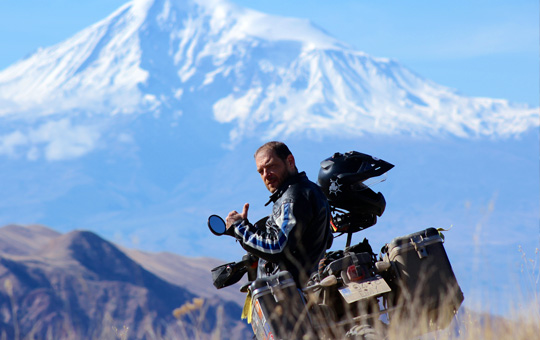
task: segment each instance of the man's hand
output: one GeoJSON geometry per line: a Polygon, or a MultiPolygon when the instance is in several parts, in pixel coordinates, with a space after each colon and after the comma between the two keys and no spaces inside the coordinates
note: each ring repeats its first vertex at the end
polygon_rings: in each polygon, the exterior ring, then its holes
{"type": "Polygon", "coordinates": [[[249,207],[249,203],[247,203],[243,206],[243,210],[242,213],[238,213],[238,212],[234,210],[229,213],[226,219],[226,225],[227,231],[236,221],[247,219],[247,215],[249,207]]]}

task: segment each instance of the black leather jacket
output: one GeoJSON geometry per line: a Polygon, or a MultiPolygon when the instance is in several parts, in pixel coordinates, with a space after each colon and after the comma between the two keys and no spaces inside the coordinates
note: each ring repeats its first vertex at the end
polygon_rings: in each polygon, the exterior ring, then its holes
{"type": "Polygon", "coordinates": [[[319,186],[309,180],[303,172],[292,176],[275,192],[270,196],[270,200],[267,204],[274,202],[272,213],[263,225],[252,225],[246,220],[236,223],[234,230],[236,239],[240,241],[243,248],[265,261],[260,260],[259,269],[266,261],[266,274],[272,274],[279,270],[286,270],[291,273],[298,286],[303,286],[311,273],[317,271],[318,263],[332,243],[332,235],[330,225],[330,209],[326,198],[319,186]]]}

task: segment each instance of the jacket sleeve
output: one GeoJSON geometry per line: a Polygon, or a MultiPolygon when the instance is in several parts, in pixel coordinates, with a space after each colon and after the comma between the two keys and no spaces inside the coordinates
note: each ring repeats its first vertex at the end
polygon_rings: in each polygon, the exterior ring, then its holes
{"type": "Polygon", "coordinates": [[[284,200],[281,204],[280,212],[278,216],[274,216],[272,222],[267,223],[264,230],[258,229],[245,220],[235,226],[235,236],[241,243],[243,248],[251,253],[268,261],[277,262],[285,256],[285,250],[289,248],[295,248],[296,240],[300,238],[298,234],[302,232],[303,226],[308,219],[305,215],[311,211],[306,211],[302,200],[298,201],[284,200]]]}

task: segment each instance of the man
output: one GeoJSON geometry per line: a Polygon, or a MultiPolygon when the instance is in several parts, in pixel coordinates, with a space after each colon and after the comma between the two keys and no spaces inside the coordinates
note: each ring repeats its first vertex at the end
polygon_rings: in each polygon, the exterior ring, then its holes
{"type": "Polygon", "coordinates": [[[269,142],[260,147],[256,152],[254,157],[258,171],[266,187],[271,193],[269,203],[274,202],[272,213],[262,226],[260,222],[253,226],[247,219],[249,204],[244,205],[242,213],[235,211],[230,212],[226,219],[227,232],[235,237],[248,252],[259,257],[259,276],[273,274],[281,270],[289,271],[300,288],[306,283],[311,273],[317,270],[318,263],[332,243],[332,236],[330,226],[330,210],[326,197],[319,187],[308,179],[304,172],[299,173],[296,166],[294,157],[286,145],[280,142],[269,142]]]}

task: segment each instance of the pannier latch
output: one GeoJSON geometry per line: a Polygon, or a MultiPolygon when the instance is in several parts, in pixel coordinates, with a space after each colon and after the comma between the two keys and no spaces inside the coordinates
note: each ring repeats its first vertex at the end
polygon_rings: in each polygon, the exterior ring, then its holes
{"type": "Polygon", "coordinates": [[[414,247],[420,259],[427,257],[428,255],[427,249],[423,243],[424,239],[421,235],[416,235],[410,239],[410,241],[414,247]]]}
{"type": "Polygon", "coordinates": [[[280,289],[275,287],[269,286],[271,293],[275,300],[277,304],[278,303],[282,301],[285,301],[286,297],[284,292],[280,289]]]}

